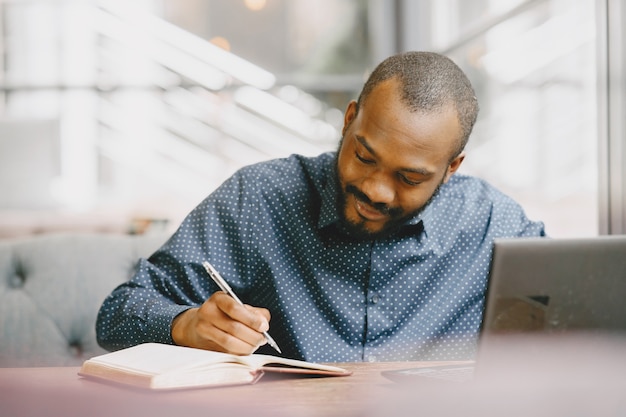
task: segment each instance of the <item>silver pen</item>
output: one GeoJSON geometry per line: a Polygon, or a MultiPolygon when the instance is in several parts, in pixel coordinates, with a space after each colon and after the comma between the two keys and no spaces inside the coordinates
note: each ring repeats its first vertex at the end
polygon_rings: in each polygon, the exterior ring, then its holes
{"type": "MultiPolygon", "coordinates": [[[[243,303],[237,296],[232,289],[213,266],[209,262],[205,261],[202,264],[206,270],[209,275],[213,280],[220,288],[223,291],[229,295],[237,302],[241,305],[245,305],[243,303]]],[[[266,330],[263,334],[269,345],[277,351],[277,352],[282,353],[276,342],[274,340],[269,334],[266,330]]]]}

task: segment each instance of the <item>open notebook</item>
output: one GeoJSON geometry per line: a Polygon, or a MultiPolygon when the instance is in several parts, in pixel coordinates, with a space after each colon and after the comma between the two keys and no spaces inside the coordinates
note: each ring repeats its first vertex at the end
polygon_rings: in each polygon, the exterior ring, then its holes
{"type": "Polygon", "coordinates": [[[145,389],[160,390],[221,386],[255,383],[266,372],[283,373],[306,376],[348,376],[352,372],[331,365],[308,362],[269,355],[255,354],[243,356],[187,347],[156,343],[146,343],[93,357],[85,361],[78,372],[80,376],[105,382],[121,384],[145,389]]]}
{"type": "Polygon", "coordinates": [[[596,332],[626,332],[626,239],[626,235],[582,238],[531,238],[501,239],[495,241],[485,305],[475,365],[415,368],[384,372],[385,376],[392,380],[403,381],[426,377],[459,381],[470,379],[480,373],[480,368],[487,364],[503,335],[518,334],[596,332]]]}

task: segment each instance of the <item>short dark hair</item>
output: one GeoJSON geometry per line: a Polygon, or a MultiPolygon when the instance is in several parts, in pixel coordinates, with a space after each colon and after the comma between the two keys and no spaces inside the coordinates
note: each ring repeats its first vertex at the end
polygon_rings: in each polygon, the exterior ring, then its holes
{"type": "Polygon", "coordinates": [[[363,105],[374,88],[382,82],[394,78],[401,82],[401,98],[411,111],[435,112],[452,104],[456,109],[462,133],[456,152],[451,160],[464,150],[478,115],[479,108],[473,87],[464,72],[450,59],[442,55],[432,52],[421,52],[411,51],[390,56],[379,64],[370,75],[359,96],[357,103],[357,111],[363,105]]]}

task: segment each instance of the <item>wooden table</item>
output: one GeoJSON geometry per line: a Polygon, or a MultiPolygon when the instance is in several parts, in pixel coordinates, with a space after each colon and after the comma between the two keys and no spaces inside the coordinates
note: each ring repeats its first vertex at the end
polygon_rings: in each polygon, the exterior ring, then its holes
{"type": "Polygon", "coordinates": [[[257,384],[229,387],[161,392],[142,391],[80,378],[77,374],[78,368],[0,368],[0,417],[126,417],[198,417],[202,416],[233,417],[248,416],[263,417],[397,417],[433,416],[526,417],[569,417],[573,416],[626,417],[626,334],[622,337],[597,338],[587,335],[571,338],[560,335],[547,339],[529,337],[508,339],[480,361],[476,376],[470,383],[443,383],[424,378],[417,383],[399,384],[388,380],[380,373],[385,370],[440,364],[444,362],[356,363],[336,364],[354,372],[351,376],[315,378],[266,374],[257,384]]]}
{"type": "Polygon", "coordinates": [[[140,390],[102,383],[77,376],[78,368],[72,367],[46,368],[0,368],[0,416],[79,416],[83,417],[102,416],[112,417],[131,416],[183,416],[192,414],[233,417],[240,416],[287,416],[291,417],[336,416],[346,417],[362,415],[397,384],[380,375],[383,370],[432,365],[437,362],[397,362],[393,363],[354,363],[336,364],[354,372],[350,377],[309,377],[266,374],[254,385],[157,392],[140,390]]]}

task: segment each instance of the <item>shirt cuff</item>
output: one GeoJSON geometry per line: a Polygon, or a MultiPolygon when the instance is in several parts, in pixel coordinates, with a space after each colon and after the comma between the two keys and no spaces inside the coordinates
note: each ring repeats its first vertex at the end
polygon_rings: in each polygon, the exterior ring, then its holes
{"type": "Polygon", "coordinates": [[[148,339],[158,343],[175,344],[172,337],[172,324],[174,319],[180,314],[195,306],[170,304],[163,303],[162,307],[150,309],[150,313],[148,319],[148,325],[146,334],[148,339]]]}

